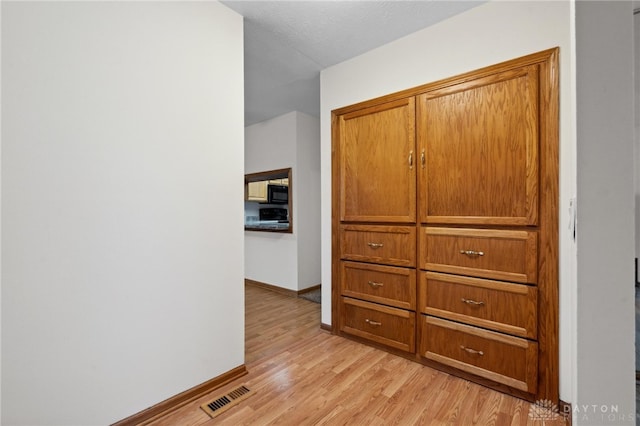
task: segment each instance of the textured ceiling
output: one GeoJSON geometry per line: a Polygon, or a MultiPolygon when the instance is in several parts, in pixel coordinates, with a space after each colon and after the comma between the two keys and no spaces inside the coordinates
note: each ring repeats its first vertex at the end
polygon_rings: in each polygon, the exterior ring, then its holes
{"type": "Polygon", "coordinates": [[[245,54],[245,125],[254,124],[294,110],[317,116],[320,112],[320,70],[348,59],[479,5],[482,1],[436,1],[432,0],[410,1],[244,1],[230,0],[222,3],[244,16],[245,54]]]}

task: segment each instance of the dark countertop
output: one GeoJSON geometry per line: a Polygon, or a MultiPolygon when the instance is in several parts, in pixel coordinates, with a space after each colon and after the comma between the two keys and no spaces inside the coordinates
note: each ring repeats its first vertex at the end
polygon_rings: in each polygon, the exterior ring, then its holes
{"type": "Polygon", "coordinates": [[[260,221],[256,222],[245,223],[245,230],[273,231],[285,231],[289,230],[290,225],[288,221],[285,222],[281,221],[260,221]]]}

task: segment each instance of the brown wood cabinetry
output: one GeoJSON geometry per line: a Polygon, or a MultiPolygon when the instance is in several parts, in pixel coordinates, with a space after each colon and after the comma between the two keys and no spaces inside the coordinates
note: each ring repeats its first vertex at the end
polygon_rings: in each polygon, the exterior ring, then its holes
{"type": "Polygon", "coordinates": [[[421,269],[525,283],[536,283],[537,277],[537,235],[536,231],[522,230],[475,229],[464,228],[422,227],[420,238],[421,252],[420,265],[421,269]]]}
{"type": "Polygon", "coordinates": [[[345,297],[343,301],[343,317],[342,331],[357,336],[367,338],[372,341],[409,352],[415,351],[415,313],[405,310],[345,297]]]}
{"type": "Polygon", "coordinates": [[[471,324],[489,329],[532,339],[537,339],[537,288],[532,286],[432,272],[420,272],[419,289],[419,308],[421,313],[471,324]]]}
{"type": "Polygon", "coordinates": [[[413,98],[407,98],[348,113],[339,115],[340,147],[340,216],[342,221],[357,221],[414,223],[416,216],[416,197],[415,110],[413,98]]]}
{"type": "Polygon", "coordinates": [[[558,88],[557,49],[553,49],[333,111],[333,184],[333,267],[332,320],[335,332],[387,347],[405,356],[527,399],[558,400],[558,88]]]}
{"type": "Polygon", "coordinates": [[[392,265],[415,267],[416,259],[416,227],[401,226],[357,225],[342,225],[341,230],[341,258],[348,260],[353,260],[392,265]]]}
{"type": "Polygon", "coordinates": [[[422,316],[422,322],[420,344],[420,355],[426,358],[528,393],[535,393],[537,389],[537,361],[538,351],[537,342],[437,318],[429,316],[422,316]]]}
{"type": "Polygon", "coordinates": [[[249,182],[246,186],[246,193],[245,200],[248,201],[267,202],[267,181],[261,181],[259,182],[249,182]]]}
{"type": "Polygon", "coordinates": [[[339,252],[342,259],[340,277],[342,315],[339,328],[341,332],[407,352],[415,352],[416,260],[416,169],[415,144],[415,109],[413,97],[339,115],[337,127],[340,133],[338,140],[340,153],[339,170],[339,220],[343,223],[339,228],[339,252]]]}
{"type": "Polygon", "coordinates": [[[341,262],[341,278],[342,284],[341,293],[346,296],[410,310],[415,310],[416,300],[416,286],[415,273],[412,269],[355,262],[346,262],[341,262]]]}
{"type": "Polygon", "coordinates": [[[416,174],[415,137],[415,100],[411,97],[377,105],[336,116],[340,157],[339,163],[339,220],[344,223],[339,229],[339,250],[342,263],[340,304],[342,315],[339,328],[341,332],[367,339],[382,345],[409,352],[415,352],[416,246],[416,174]],[[393,265],[394,269],[381,265],[393,265]]]}
{"type": "Polygon", "coordinates": [[[536,225],[538,216],[538,102],[538,65],[531,65],[480,77],[430,91],[418,96],[417,123],[420,154],[422,159],[420,170],[420,214],[422,222],[431,223],[512,225],[536,225]]]}

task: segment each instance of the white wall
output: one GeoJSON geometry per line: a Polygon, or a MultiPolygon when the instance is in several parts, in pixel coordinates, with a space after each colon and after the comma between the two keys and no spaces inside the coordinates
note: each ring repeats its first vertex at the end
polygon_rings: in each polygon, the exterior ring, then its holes
{"type": "Polygon", "coordinates": [[[318,118],[298,112],[297,117],[297,178],[294,182],[294,192],[298,201],[297,205],[298,263],[298,291],[321,283],[321,266],[320,211],[320,122],[318,118]]]}
{"type": "MultiPolygon", "coordinates": [[[[542,2],[534,1],[509,2],[497,1],[487,3],[428,28],[325,70],[321,75],[322,234],[322,282],[331,283],[331,110],[337,108],[483,67],[556,46],[560,46],[560,94],[561,98],[560,149],[560,262],[560,395],[563,400],[572,402],[572,346],[570,342],[573,331],[575,281],[573,275],[575,260],[575,248],[569,236],[567,211],[570,199],[576,192],[575,167],[574,99],[571,95],[573,70],[571,61],[570,2],[542,2]]],[[[322,323],[331,324],[330,284],[323,287],[322,323]]]]}
{"type": "MultiPolygon", "coordinates": [[[[297,245],[298,207],[297,197],[293,193],[293,233],[280,233],[249,231],[245,231],[244,239],[245,243],[245,278],[292,290],[297,291],[297,266],[298,262],[297,245]]],[[[245,128],[245,151],[244,170],[246,174],[255,173],[278,169],[292,168],[292,177],[294,190],[297,178],[296,159],[296,113],[292,112],[276,118],[249,126],[245,128]]]]}
{"type": "Polygon", "coordinates": [[[634,276],[633,272],[634,250],[634,117],[633,70],[634,62],[632,2],[581,1],[576,3],[577,166],[578,192],[577,312],[576,389],[575,402],[578,407],[596,405],[591,409],[583,409],[574,415],[577,424],[635,424],[634,347],[634,276]],[[616,407],[618,414],[612,414],[609,407],[616,407]]]}
{"type": "Polygon", "coordinates": [[[266,121],[249,126],[245,130],[245,170],[247,174],[292,167],[292,200],[293,234],[281,233],[245,231],[245,277],[254,280],[295,291],[301,290],[320,283],[320,233],[319,214],[320,208],[319,185],[319,119],[296,111],[266,121]]]}
{"type": "Polygon", "coordinates": [[[230,370],[244,363],[242,191],[243,173],[243,53],[242,17],[216,2],[2,2],[2,423],[14,425],[109,424],[230,370]]]}

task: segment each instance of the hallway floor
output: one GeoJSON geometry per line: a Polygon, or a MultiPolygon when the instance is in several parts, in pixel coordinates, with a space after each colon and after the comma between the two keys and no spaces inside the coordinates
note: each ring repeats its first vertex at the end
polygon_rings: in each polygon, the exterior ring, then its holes
{"type": "Polygon", "coordinates": [[[526,401],[506,395],[391,354],[320,330],[320,305],[303,299],[290,297],[259,288],[246,286],[246,365],[248,374],[154,422],[153,426],[182,425],[384,425],[391,424],[414,425],[565,425],[564,419],[556,413],[541,410],[526,401]],[[199,406],[242,386],[248,387],[254,394],[212,420],[199,406]]]}

